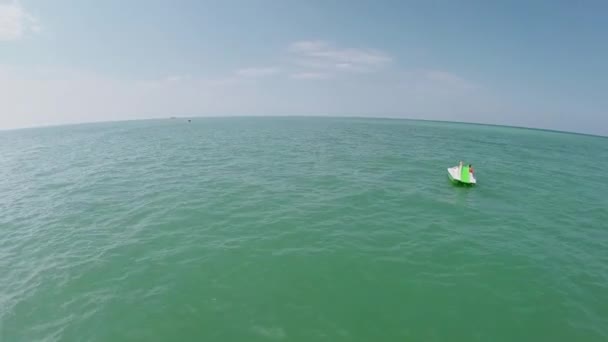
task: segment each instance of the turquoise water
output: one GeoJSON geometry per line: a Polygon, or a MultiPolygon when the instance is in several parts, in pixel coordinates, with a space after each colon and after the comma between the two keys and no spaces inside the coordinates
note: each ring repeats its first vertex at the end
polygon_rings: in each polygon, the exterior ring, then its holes
{"type": "Polygon", "coordinates": [[[294,118],[232,118],[228,119],[165,120],[84,125],[0,132],[0,341],[601,341],[608,339],[608,138],[499,127],[397,120],[294,118]],[[462,160],[473,163],[479,184],[471,189],[449,184],[446,168],[462,160]]]}

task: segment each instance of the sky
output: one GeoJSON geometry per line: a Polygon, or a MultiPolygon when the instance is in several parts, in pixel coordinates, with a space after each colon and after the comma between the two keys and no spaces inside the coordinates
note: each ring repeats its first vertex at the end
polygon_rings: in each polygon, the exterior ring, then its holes
{"type": "Polygon", "coordinates": [[[66,0],[0,0],[0,129],[85,122],[192,116],[294,115],[396,117],[511,125],[608,135],[608,1],[508,1],[304,0],[228,0],[206,1],[114,0],[96,1],[66,0]]]}

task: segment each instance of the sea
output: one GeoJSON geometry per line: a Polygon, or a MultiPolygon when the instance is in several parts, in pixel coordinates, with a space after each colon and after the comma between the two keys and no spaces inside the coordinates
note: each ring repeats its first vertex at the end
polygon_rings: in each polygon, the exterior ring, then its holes
{"type": "Polygon", "coordinates": [[[608,341],[608,138],[603,137],[506,127],[390,119],[278,117],[247,117],[150,120],[0,131],[0,342],[67,341],[467,341],[608,341]],[[451,184],[446,169],[461,162],[473,164],[478,184],[470,188],[451,184]]]}

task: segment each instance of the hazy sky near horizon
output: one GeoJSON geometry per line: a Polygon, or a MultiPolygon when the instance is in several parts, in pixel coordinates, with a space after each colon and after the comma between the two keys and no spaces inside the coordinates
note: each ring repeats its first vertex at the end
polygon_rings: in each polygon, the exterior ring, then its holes
{"type": "Polygon", "coordinates": [[[421,1],[273,0],[161,1],[0,0],[0,129],[67,123],[181,116],[286,115],[376,116],[476,122],[545,128],[608,135],[608,1],[421,1]]]}

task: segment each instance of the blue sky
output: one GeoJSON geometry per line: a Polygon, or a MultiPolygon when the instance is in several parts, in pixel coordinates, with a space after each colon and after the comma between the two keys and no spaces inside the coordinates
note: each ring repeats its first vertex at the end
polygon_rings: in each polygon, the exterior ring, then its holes
{"type": "Polygon", "coordinates": [[[536,127],[608,135],[608,19],[608,2],[600,1],[354,1],[227,0],[223,1],[151,1],[0,0],[0,128],[81,122],[178,116],[288,115],[378,116],[463,121],[536,127]]]}

